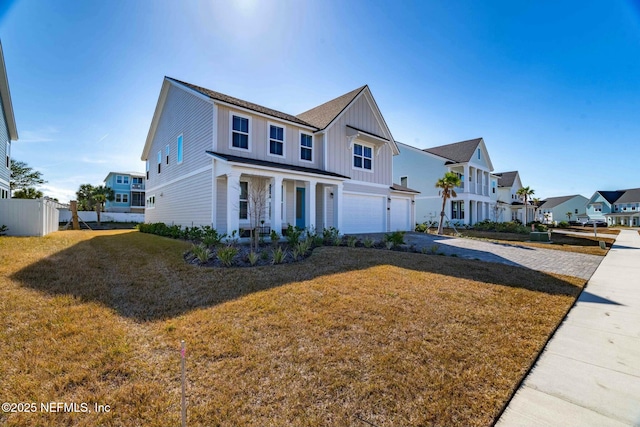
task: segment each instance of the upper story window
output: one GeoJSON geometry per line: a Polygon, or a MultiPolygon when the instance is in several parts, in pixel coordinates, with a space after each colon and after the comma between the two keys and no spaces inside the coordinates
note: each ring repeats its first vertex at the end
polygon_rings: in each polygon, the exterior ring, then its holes
{"type": "Polygon", "coordinates": [[[400,178],[400,184],[405,187],[408,187],[408,177],[406,176],[404,176],[400,178]]]}
{"type": "Polygon", "coordinates": [[[170,146],[171,145],[167,144],[165,150],[165,154],[166,162],[167,166],[169,164],[170,146]]]}
{"type": "Polygon", "coordinates": [[[183,135],[181,135],[177,137],[177,162],[178,164],[182,163],[183,159],[183,135]]]}
{"type": "Polygon", "coordinates": [[[116,184],[122,184],[123,182],[123,176],[119,175],[117,175],[116,178],[116,184]]]}
{"type": "Polygon", "coordinates": [[[368,146],[354,143],[353,146],[353,167],[368,170],[372,170],[372,148],[368,146]]]}
{"type": "Polygon", "coordinates": [[[129,176],[123,176],[123,183],[127,185],[129,184],[130,178],[129,176]]]}
{"type": "Polygon", "coordinates": [[[231,144],[233,148],[249,150],[249,130],[250,120],[248,117],[244,117],[237,115],[233,114],[231,117],[232,124],[231,125],[232,131],[231,144]]]}
{"type": "Polygon", "coordinates": [[[157,173],[160,174],[161,172],[162,155],[162,151],[158,151],[157,156],[157,173]]]}
{"type": "Polygon", "coordinates": [[[285,137],[284,128],[273,124],[269,124],[269,155],[284,156],[284,139],[285,137]]]}
{"type": "Polygon", "coordinates": [[[312,152],[313,154],[313,144],[312,135],[304,133],[300,133],[300,159],[306,161],[313,161],[312,152]]]}
{"type": "Polygon", "coordinates": [[[479,147],[477,150],[477,159],[480,160],[481,158],[481,150],[479,147]]]}
{"type": "Polygon", "coordinates": [[[11,146],[10,142],[6,142],[6,167],[9,168],[10,168],[10,150],[11,146]]]}
{"type": "Polygon", "coordinates": [[[147,158],[146,163],[146,179],[149,179],[149,172],[150,168],[149,164],[149,160],[147,158]]]}

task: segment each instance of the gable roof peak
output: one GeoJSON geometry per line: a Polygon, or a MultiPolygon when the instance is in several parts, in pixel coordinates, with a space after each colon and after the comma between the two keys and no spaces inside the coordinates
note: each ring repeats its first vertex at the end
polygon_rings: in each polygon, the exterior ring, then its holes
{"type": "Polygon", "coordinates": [[[462,141],[444,145],[425,149],[423,151],[431,153],[459,163],[464,163],[470,161],[476,151],[479,144],[483,141],[482,137],[462,141]]]}
{"type": "Polygon", "coordinates": [[[322,130],[328,127],[334,120],[338,116],[345,110],[345,108],[364,90],[369,88],[366,84],[362,86],[335,98],[311,109],[297,115],[296,117],[322,130]]]}

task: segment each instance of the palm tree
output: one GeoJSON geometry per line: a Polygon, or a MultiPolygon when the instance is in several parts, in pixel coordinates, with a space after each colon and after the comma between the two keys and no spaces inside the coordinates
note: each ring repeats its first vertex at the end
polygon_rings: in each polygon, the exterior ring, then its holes
{"type": "Polygon", "coordinates": [[[107,186],[98,186],[93,188],[92,198],[95,202],[95,208],[97,216],[97,221],[98,227],[100,224],[100,213],[103,209],[105,201],[113,201],[115,198],[114,190],[107,186]]]}
{"type": "Polygon", "coordinates": [[[569,211],[569,212],[566,213],[566,215],[569,221],[570,221],[573,214],[573,213],[569,211]]]}
{"type": "Polygon", "coordinates": [[[440,222],[438,228],[438,234],[441,235],[443,234],[443,228],[445,212],[446,203],[449,198],[458,196],[454,190],[455,187],[459,187],[461,184],[461,180],[459,176],[452,172],[446,172],[445,175],[436,182],[435,187],[442,189],[439,193],[442,197],[443,200],[442,205],[442,209],[440,215],[440,222]]]}
{"type": "Polygon", "coordinates": [[[527,220],[527,213],[529,196],[531,196],[534,194],[534,190],[527,186],[528,187],[523,187],[518,190],[517,190],[516,194],[523,198],[524,204],[524,224],[526,225],[528,221],[527,220]]]}

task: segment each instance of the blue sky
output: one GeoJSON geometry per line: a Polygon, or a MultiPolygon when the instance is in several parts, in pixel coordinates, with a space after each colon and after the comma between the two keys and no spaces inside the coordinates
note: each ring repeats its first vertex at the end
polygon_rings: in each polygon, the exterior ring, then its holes
{"type": "Polygon", "coordinates": [[[522,1],[286,1],[252,0],[224,1],[20,1],[0,2],[0,32],[19,134],[11,155],[41,171],[49,182],[43,187],[45,194],[67,202],[82,183],[101,184],[109,171],[144,170],[140,157],[164,76],[170,76],[295,115],[364,84],[368,84],[396,140],[422,148],[483,136],[496,171],[519,170],[525,185],[531,186],[540,198],[579,193],[589,197],[595,190],[640,187],[640,0],[544,2],[522,1]]]}

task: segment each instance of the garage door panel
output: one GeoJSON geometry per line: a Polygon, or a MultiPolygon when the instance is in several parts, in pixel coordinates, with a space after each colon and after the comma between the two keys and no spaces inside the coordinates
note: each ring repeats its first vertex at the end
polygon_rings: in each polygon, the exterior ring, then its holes
{"type": "Polygon", "coordinates": [[[386,222],[385,197],[349,194],[343,194],[343,202],[344,206],[343,213],[343,226],[341,232],[346,233],[356,233],[379,232],[386,231],[386,222]]]}
{"type": "Polygon", "coordinates": [[[410,218],[410,202],[408,199],[400,198],[391,198],[390,209],[391,209],[390,222],[390,231],[408,231],[411,229],[410,218]]]}

